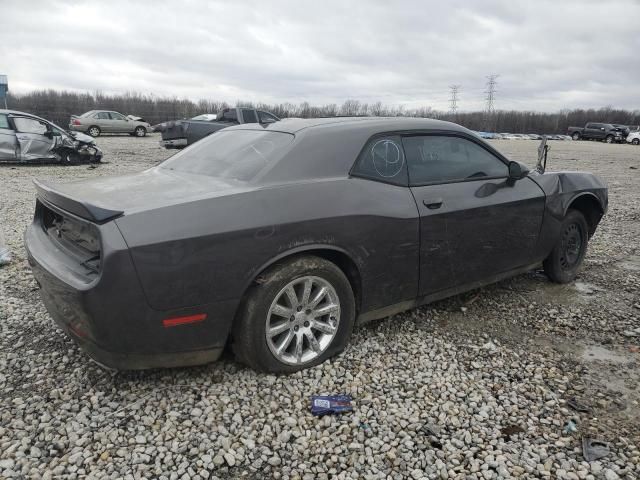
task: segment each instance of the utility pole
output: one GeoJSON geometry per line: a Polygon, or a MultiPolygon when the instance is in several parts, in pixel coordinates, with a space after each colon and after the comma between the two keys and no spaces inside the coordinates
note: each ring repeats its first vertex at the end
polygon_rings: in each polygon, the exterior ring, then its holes
{"type": "Polygon", "coordinates": [[[486,95],[485,121],[484,122],[485,126],[485,130],[491,132],[495,127],[493,120],[494,115],[495,111],[495,102],[496,90],[498,74],[492,74],[486,77],[487,81],[485,93],[486,95]]]}
{"type": "Polygon", "coordinates": [[[497,74],[492,74],[486,77],[487,81],[485,93],[486,93],[486,112],[490,114],[495,111],[495,105],[494,107],[496,93],[497,79],[500,76],[497,74]]]}
{"type": "Polygon", "coordinates": [[[454,115],[457,113],[458,106],[457,105],[459,99],[458,95],[461,87],[461,85],[450,85],[449,87],[451,92],[450,101],[450,113],[454,115]]]}

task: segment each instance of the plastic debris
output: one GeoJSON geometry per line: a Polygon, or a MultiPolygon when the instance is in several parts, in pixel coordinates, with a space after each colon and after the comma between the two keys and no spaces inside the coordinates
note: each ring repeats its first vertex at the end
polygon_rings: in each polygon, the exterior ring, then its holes
{"type": "Polygon", "coordinates": [[[582,442],[583,456],[585,460],[589,462],[594,461],[609,455],[610,451],[609,444],[606,442],[588,437],[583,437],[582,442]]]}
{"type": "Polygon", "coordinates": [[[574,398],[569,398],[566,402],[569,407],[576,411],[583,413],[590,413],[591,409],[574,398]]]}
{"type": "Polygon", "coordinates": [[[573,419],[569,419],[565,424],[563,431],[564,434],[571,434],[577,432],[577,426],[573,419]]]}
{"type": "Polygon", "coordinates": [[[352,411],[353,410],[352,401],[352,397],[348,395],[330,395],[326,396],[311,396],[311,413],[316,416],[322,416],[328,414],[339,414],[352,411]]]}

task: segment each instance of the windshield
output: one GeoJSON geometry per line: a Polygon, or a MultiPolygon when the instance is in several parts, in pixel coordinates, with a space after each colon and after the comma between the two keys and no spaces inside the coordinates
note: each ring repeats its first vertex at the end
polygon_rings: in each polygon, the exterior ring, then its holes
{"type": "Polygon", "coordinates": [[[160,168],[242,181],[251,181],[267,166],[282,157],[287,147],[294,139],[294,135],[286,133],[252,130],[232,130],[228,131],[220,131],[198,142],[162,163],[160,168]]]}

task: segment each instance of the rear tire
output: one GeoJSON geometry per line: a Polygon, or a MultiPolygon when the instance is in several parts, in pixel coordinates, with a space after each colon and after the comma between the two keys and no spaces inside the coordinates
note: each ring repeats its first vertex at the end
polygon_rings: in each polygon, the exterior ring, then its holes
{"type": "Polygon", "coordinates": [[[575,279],[578,271],[582,264],[587,250],[589,230],[587,222],[583,214],[576,210],[569,210],[562,224],[560,231],[560,237],[556,245],[547,258],[543,263],[544,271],[551,281],[558,283],[569,283],[575,279]]]}
{"type": "Polygon", "coordinates": [[[352,288],[346,276],[335,264],[316,256],[301,256],[276,265],[263,274],[249,292],[239,310],[232,333],[232,347],[237,360],[257,370],[276,373],[290,373],[316,365],[341,352],[347,344],[355,322],[355,303],[352,288]],[[319,300],[323,290],[327,292],[319,300]]]}
{"type": "Polygon", "coordinates": [[[145,128],[141,126],[137,126],[134,131],[134,135],[137,137],[145,137],[147,132],[145,128]]]}
{"type": "Polygon", "coordinates": [[[572,134],[572,139],[576,141],[579,140],[580,140],[581,136],[578,132],[576,132],[572,134]]]}
{"type": "Polygon", "coordinates": [[[92,126],[87,129],[87,133],[94,138],[99,136],[101,133],[101,131],[99,127],[97,126],[92,126]]]}

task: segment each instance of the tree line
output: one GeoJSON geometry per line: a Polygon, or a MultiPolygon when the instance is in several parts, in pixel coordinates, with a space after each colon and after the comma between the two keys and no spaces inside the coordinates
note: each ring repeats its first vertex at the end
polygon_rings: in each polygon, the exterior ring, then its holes
{"type": "Polygon", "coordinates": [[[79,115],[87,111],[100,109],[113,110],[142,117],[153,125],[164,121],[191,117],[204,113],[216,113],[226,107],[237,106],[251,107],[272,112],[280,118],[295,117],[308,118],[338,116],[400,116],[432,118],[455,122],[473,130],[482,131],[518,133],[566,133],[568,126],[582,126],[589,121],[629,125],[640,125],[640,110],[633,111],[606,107],[595,109],[567,109],[552,113],[529,111],[500,110],[490,113],[480,111],[451,113],[435,110],[428,106],[410,109],[396,106],[385,106],[382,102],[364,103],[350,98],[341,104],[312,105],[307,102],[270,104],[238,101],[235,106],[222,101],[204,99],[197,101],[136,93],[129,93],[108,95],[101,93],[84,93],[50,90],[41,90],[23,94],[9,93],[7,99],[8,108],[38,115],[64,127],[68,125],[70,115],[79,115]]]}

